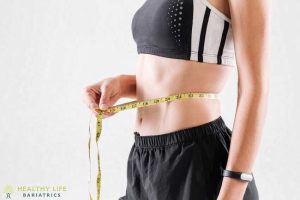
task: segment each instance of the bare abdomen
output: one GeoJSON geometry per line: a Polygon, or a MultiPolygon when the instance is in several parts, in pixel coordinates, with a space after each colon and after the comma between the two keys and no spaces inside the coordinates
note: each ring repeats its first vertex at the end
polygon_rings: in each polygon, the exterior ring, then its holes
{"type": "MultiPolygon", "coordinates": [[[[139,54],[136,69],[137,101],[167,96],[184,92],[205,92],[220,93],[224,86],[230,72],[234,68],[226,66],[212,64],[198,63],[199,62],[167,58],[148,54],[139,54]]],[[[205,99],[187,99],[164,103],[146,107],[138,108],[136,117],[135,130],[142,135],[153,135],[162,134],[185,128],[199,125],[213,120],[220,116],[221,105],[219,99],[205,99]]]]}

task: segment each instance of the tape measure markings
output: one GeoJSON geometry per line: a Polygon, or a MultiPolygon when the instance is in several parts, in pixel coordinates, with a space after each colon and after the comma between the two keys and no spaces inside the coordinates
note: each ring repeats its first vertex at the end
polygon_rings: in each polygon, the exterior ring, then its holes
{"type": "MultiPolygon", "coordinates": [[[[128,102],[114,106],[110,107],[106,110],[95,109],[100,113],[97,115],[96,130],[96,139],[98,167],[97,169],[98,171],[96,182],[97,190],[97,195],[96,200],[100,200],[101,176],[100,159],[100,157],[98,145],[98,141],[100,137],[102,129],[102,120],[103,114],[107,112],[111,112],[113,113],[117,112],[134,108],[144,107],[159,104],[157,103],[169,102],[177,100],[185,99],[190,98],[200,98],[215,99],[219,96],[218,95],[217,93],[195,92],[189,92],[185,93],[182,93],[159,98],[149,99],[142,101],[134,101],[128,102]]],[[[90,173],[90,178],[89,185],[91,182],[91,169],[90,148],[91,140],[90,125],[89,127],[89,136],[88,147],[89,151],[90,173]]],[[[90,191],[89,192],[90,200],[93,200],[93,198],[90,191]]]]}

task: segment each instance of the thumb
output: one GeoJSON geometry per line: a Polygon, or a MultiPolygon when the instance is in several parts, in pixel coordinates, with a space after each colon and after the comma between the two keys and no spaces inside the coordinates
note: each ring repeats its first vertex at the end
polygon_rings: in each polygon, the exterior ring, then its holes
{"type": "Polygon", "coordinates": [[[106,110],[109,106],[109,96],[110,98],[109,93],[109,92],[104,86],[102,90],[101,88],[101,95],[99,103],[99,108],[102,110],[106,110]]]}
{"type": "Polygon", "coordinates": [[[89,107],[94,113],[95,114],[97,115],[98,113],[98,111],[97,111],[99,108],[98,104],[93,102],[89,104],[89,107]]]}

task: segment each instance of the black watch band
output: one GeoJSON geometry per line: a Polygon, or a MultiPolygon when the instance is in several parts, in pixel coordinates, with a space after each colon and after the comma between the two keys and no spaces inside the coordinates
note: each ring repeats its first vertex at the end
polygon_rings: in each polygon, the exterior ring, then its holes
{"type": "Polygon", "coordinates": [[[253,174],[251,173],[240,172],[232,171],[224,169],[223,170],[222,175],[225,177],[229,177],[244,181],[251,182],[253,179],[253,174]]]}

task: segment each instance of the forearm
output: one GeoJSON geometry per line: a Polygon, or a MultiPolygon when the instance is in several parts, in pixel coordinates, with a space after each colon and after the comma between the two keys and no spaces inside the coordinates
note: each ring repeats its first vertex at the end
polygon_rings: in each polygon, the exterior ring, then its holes
{"type": "Polygon", "coordinates": [[[121,88],[121,97],[129,98],[134,99],[136,99],[136,75],[134,75],[121,74],[116,76],[118,79],[119,77],[121,88]]]}
{"type": "Polygon", "coordinates": [[[248,172],[252,172],[255,160],[259,147],[267,110],[268,97],[269,92],[262,89],[255,89],[255,88],[251,91],[240,92],[239,95],[237,107],[234,124],[232,130],[232,136],[228,159],[226,168],[230,170],[248,172]]]}
{"type": "MultiPolygon", "coordinates": [[[[235,120],[232,131],[232,135],[228,159],[227,162],[226,169],[236,171],[253,172],[253,168],[260,144],[263,130],[263,126],[265,119],[267,111],[268,98],[269,94],[268,90],[256,88],[251,89],[247,89],[246,91],[240,91],[238,95],[238,101],[235,120]]],[[[224,176],[222,186],[222,190],[220,193],[220,199],[228,199],[227,195],[239,197],[242,197],[246,189],[248,183],[233,179],[224,176]]]]}

